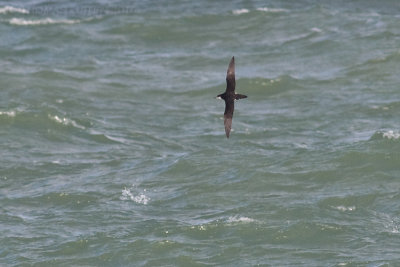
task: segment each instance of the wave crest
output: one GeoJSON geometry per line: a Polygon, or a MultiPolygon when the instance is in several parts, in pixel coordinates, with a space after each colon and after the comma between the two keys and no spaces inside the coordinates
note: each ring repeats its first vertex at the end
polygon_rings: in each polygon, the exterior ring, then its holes
{"type": "Polygon", "coordinates": [[[61,118],[56,115],[54,116],[48,115],[49,118],[54,121],[58,123],[62,124],[66,126],[72,126],[76,128],[83,129],[85,129],[85,127],[81,125],[80,125],[73,120],[71,119],[65,118],[61,118]]]}
{"type": "MultiPolygon", "coordinates": [[[[255,9],[258,11],[269,13],[276,13],[287,12],[287,10],[278,8],[276,8],[260,7],[255,9]]],[[[232,11],[232,12],[234,15],[238,15],[245,14],[250,12],[250,10],[248,9],[242,8],[244,9],[237,9],[232,11]]]]}
{"type": "Polygon", "coordinates": [[[275,13],[285,12],[288,10],[284,9],[276,8],[260,7],[262,8],[257,8],[258,11],[266,12],[275,13]]]}
{"type": "Polygon", "coordinates": [[[238,10],[234,10],[231,12],[235,15],[239,15],[242,14],[249,13],[249,10],[247,9],[236,9],[238,10]]]}
{"type": "Polygon", "coordinates": [[[29,14],[29,11],[25,9],[21,8],[18,8],[10,6],[6,6],[4,7],[0,7],[0,14],[14,13],[29,14]]]}
{"type": "Polygon", "coordinates": [[[400,133],[396,131],[390,130],[389,131],[383,132],[382,133],[383,138],[392,139],[399,139],[400,137],[400,133]]]}
{"type": "Polygon", "coordinates": [[[69,19],[56,20],[49,18],[42,19],[36,20],[28,20],[17,18],[13,18],[9,20],[9,23],[13,25],[25,26],[34,25],[38,25],[57,24],[76,24],[82,22],[79,20],[67,20],[69,19]]]}
{"type": "Polygon", "coordinates": [[[255,222],[255,220],[251,218],[248,217],[235,215],[236,216],[232,216],[228,218],[227,222],[230,223],[248,223],[255,222]]]}
{"type": "Polygon", "coordinates": [[[14,117],[16,116],[16,112],[12,110],[10,111],[0,111],[0,116],[5,115],[3,116],[14,117]]]}
{"type": "MultiPolygon", "coordinates": [[[[122,200],[129,200],[129,199],[139,204],[142,204],[147,205],[150,199],[150,198],[145,195],[144,193],[140,193],[136,195],[135,195],[130,191],[135,189],[133,184],[131,188],[125,188],[122,190],[122,194],[120,198],[122,200]]],[[[146,192],[145,188],[144,191],[145,192],[146,192]]]]}
{"type": "Polygon", "coordinates": [[[371,138],[372,139],[382,139],[395,140],[399,140],[400,138],[400,133],[399,131],[387,130],[383,130],[375,133],[371,138]]]}

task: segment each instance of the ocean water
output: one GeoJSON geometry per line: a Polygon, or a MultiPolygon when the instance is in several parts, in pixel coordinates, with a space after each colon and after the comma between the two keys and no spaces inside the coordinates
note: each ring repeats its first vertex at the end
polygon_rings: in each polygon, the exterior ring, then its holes
{"type": "Polygon", "coordinates": [[[0,266],[400,266],[400,6],[398,1],[201,1],[108,1],[104,0],[82,1],[0,1],[0,266]],[[235,56],[237,92],[249,97],[237,102],[230,139],[225,138],[223,122],[224,103],[214,97],[224,91],[226,70],[231,56],[235,56]]]}

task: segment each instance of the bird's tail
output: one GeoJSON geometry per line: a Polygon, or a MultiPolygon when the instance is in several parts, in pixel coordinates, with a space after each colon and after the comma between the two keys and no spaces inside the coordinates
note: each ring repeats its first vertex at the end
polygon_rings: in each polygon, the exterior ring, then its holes
{"type": "Polygon", "coordinates": [[[245,95],[239,94],[235,94],[235,99],[237,100],[245,98],[247,98],[247,96],[245,95]]]}

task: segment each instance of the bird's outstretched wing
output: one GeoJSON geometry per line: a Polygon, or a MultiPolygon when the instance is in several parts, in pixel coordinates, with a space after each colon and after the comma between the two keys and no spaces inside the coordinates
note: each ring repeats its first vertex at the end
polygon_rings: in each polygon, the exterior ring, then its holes
{"type": "Polygon", "coordinates": [[[234,102],[233,100],[227,101],[225,101],[225,105],[224,122],[225,130],[227,138],[229,138],[229,136],[231,129],[233,115],[234,107],[234,102]]]}
{"type": "Polygon", "coordinates": [[[234,58],[233,56],[229,64],[229,66],[227,72],[226,81],[227,83],[226,92],[234,92],[235,90],[235,65],[234,58]]]}
{"type": "Polygon", "coordinates": [[[235,94],[235,99],[237,100],[245,98],[247,98],[247,96],[245,95],[239,94],[235,94]]]}

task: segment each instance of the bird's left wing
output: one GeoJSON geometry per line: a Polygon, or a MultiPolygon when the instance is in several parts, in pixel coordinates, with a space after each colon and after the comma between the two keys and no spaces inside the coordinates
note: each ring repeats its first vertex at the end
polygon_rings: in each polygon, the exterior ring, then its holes
{"type": "Polygon", "coordinates": [[[227,138],[229,138],[230,133],[231,129],[233,115],[234,107],[234,102],[233,100],[231,101],[225,101],[226,107],[225,105],[224,122],[225,130],[227,138]]]}
{"type": "Polygon", "coordinates": [[[226,80],[227,84],[226,92],[234,92],[235,90],[235,63],[234,58],[233,56],[229,64],[229,66],[227,72],[226,80]]]}

